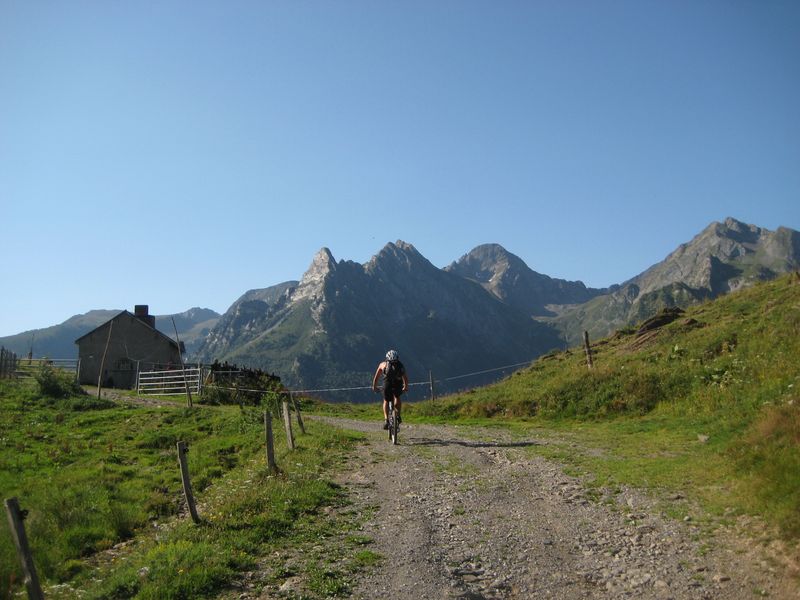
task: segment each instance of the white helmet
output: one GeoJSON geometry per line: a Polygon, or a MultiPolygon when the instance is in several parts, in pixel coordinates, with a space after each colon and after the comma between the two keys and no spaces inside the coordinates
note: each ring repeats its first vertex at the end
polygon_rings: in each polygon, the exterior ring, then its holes
{"type": "Polygon", "coordinates": [[[386,360],[389,361],[393,361],[398,360],[399,356],[396,350],[389,350],[386,354],[386,360]]]}

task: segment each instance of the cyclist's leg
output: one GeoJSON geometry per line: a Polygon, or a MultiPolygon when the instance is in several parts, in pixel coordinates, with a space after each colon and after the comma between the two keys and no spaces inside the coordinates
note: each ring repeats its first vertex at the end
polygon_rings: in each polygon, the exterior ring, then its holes
{"type": "Polygon", "coordinates": [[[394,391],[394,404],[397,411],[397,414],[399,418],[401,414],[401,391],[394,391]]]}
{"type": "Polygon", "coordinates": [[[388,405],[390,400],[392,399],[392,393],[388,388],[383,390],[383,406],[384,422],[388,422],[388,405]]]}

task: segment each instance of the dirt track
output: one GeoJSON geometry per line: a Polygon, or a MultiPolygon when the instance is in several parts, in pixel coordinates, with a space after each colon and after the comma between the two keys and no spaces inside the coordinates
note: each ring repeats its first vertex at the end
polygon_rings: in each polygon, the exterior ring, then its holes
{"type": "MultiPolygon", "coordinates": [[[[387,558],[381,566],[359,577],[353,585],[355,598],[437,599],[552,598],[707,598],[800,597],[794,583],[762,559],[761,551],[738,543],[727,532],[708,533],[692,522],[669,520],[655,508],[655,500],[633,490],[590,497],[579,479],[565,475],[561,466],[537,456],[530,448],[544,442],[534,439],[513,439],[496,431],[455,427],[403,425],[400,446],[390,446],[379,424],[330,419],[338,425],[371,433],[340,479],[358,509],[375,511],[363,532],[374,539],[371,549],[387,558]]],[[[687,502],[676,496],[674,502],[687,502]]]]}

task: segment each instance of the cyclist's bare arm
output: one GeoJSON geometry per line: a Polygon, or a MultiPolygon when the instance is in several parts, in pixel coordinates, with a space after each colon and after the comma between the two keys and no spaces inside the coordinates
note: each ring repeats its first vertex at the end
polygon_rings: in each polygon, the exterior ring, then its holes
{"type": "Polygon", "coordinates": [[[382,375],[385,363],[381,362],[378,366],[373,378],[372,387],[372,391],[377,391],[378,378],[382,375]]]}

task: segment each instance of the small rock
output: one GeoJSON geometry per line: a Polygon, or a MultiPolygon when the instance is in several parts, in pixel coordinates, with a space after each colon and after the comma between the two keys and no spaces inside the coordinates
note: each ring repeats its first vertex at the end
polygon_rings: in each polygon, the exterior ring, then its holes
{"type": "Polygon", "coordinates": [[[729,576],[717,574],[713,576],[713,581],[716,583],[720,583],[730,581],[730,577],[729,576]]]}

